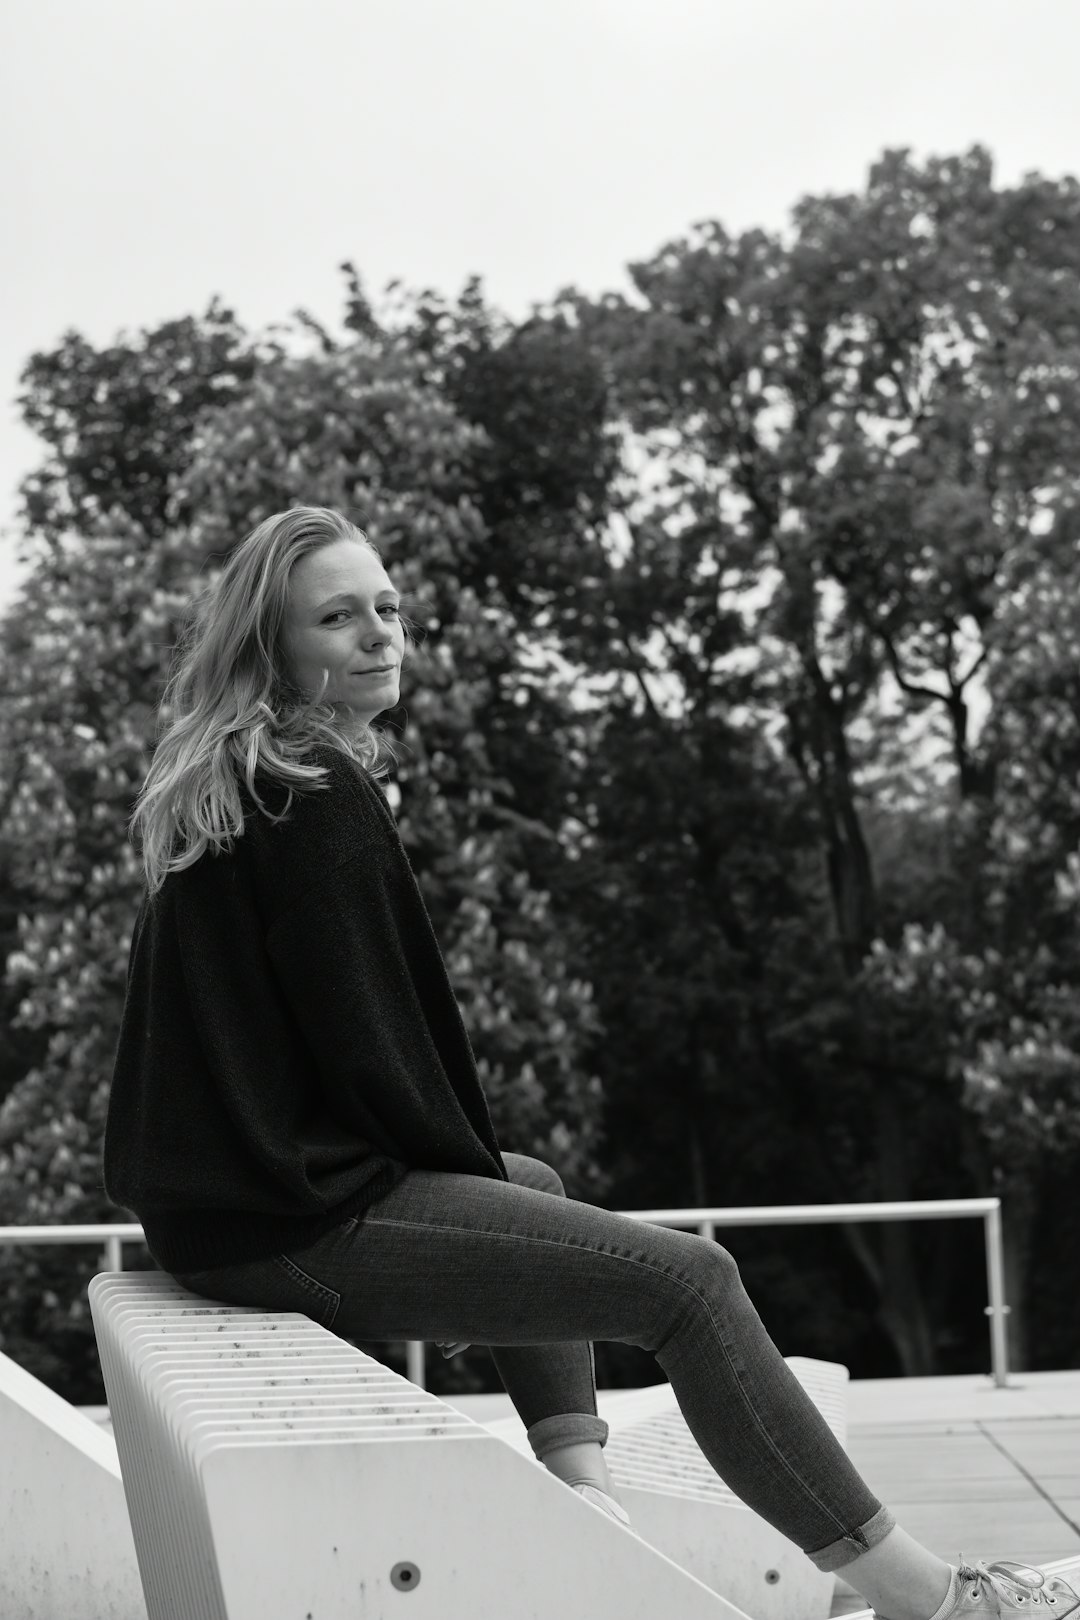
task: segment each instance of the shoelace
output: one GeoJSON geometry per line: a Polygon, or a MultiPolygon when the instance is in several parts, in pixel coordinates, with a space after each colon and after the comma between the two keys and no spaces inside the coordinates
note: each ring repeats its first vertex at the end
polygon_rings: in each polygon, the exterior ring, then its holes
{"type": "Polygon", "coordinates": [[[986,1595],[1004,1595],[1030,1601],[1034,1605],[1047,1604],[1055,1607],[1058,1599],[1048,1594],[1040,1594],[1040,1590],[1045,1584],[1045,1577],[1041,1572],[1028,1566],[1005,1560],[987,1564],[980,1560],[969,1563],[961,1553],[958,1573],[961,1580],[970,1580],[974,1582],[970,1595],[976,1597],[984,1596],[983,1583],[986,1587],[986,1595]]]}

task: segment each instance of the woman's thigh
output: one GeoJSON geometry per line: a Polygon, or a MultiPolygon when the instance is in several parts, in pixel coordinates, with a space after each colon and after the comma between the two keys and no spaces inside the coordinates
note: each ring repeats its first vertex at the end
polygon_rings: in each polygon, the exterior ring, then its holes
{"type": "Polygon", "coordinates": [[[655,1352],[683,1307],[692,1311],[713,1273],[738,1272],[726,1250],[695,1235],[640,1221],[564,1196],[558,1175],[538,1159],[508,1153],[503,1155],[511,1182],[451,1172],[414,1170],[360,1218],[346,1220],[312,1243],[263,1261],[176,1277],[199,1294],[272,1309],[299,1310],[346,1337],[362,1340],[438,1339],[507,1346],[585,1339],[627,1342],[655,1352]]]}

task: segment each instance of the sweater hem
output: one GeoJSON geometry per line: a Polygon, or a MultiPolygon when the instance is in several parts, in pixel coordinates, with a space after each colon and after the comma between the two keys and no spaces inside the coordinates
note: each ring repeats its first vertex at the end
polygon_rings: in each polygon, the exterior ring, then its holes
{"type": "Polygon", "coordinates": [[[264,1216],[235,1210],[155,1211],[139,1216],[149,1254],[161,1269],[170,1274],[210,1270],[270,1258],[290,1248],[303,1248],[346,1220],[364,1215],[373,1204],[390,1192],[408,1174],[410,1166],[388,1158],[359,1190],[330,1210],[301,1216],[264,1216]]]}

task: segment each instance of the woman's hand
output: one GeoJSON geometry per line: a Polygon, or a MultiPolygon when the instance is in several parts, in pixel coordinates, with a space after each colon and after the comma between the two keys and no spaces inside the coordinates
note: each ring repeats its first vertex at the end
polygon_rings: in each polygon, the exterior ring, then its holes
{"type": "Polygon", "coordinates": [[[461,1341],[456,1342],[444,1341],[435,1341],[443,1356],[447,1359],[471,1347],[469,1343],[461,1341]]]}

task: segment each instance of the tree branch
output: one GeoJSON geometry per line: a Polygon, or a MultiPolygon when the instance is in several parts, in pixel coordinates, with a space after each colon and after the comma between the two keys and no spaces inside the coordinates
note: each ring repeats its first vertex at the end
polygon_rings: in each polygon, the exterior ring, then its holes
{"type": "Polygon", "coordinates": [[[924,696],[948,705],[950,701],[950,694],[927,688],[909,680],[903,673],[895,647],[891,638],[887,633],[879,628],[877,632],[881,637],[891,669],[902,691],[910,695],[924,696]]]}
{"type": "Polygon", "coordinates": [[[508,807],[491,804],[485,806],[482,814],[512,825],[553,842],[561,847],[561,841],[557,833],[544,824],[517,811],[508,807]]]}
{"type": "Polygon", "coordinates": [[[624,634],[621,638],[626,649],[634,661],[632,665],[632,672],[636,679],[648,706],[656,720],[663,726],[667,726],[668,722],[657,708],[654,700],[645,682],[644,675],[638,661],[638,656],[632,644],[628,635],[624,634]]]}

